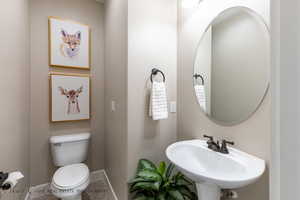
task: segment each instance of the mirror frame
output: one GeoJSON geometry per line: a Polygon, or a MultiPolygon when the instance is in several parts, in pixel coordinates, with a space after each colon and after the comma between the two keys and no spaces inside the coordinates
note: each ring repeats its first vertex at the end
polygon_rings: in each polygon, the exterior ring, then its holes
{"type": "MultiPolygon", "coordinates": [[[[244,6],[233,6],[223,10],[215,16],[209,24],[204,30],[203,34],[201,36],[197,46],[193,61],[193,73],[194,75],[195,67],[195,62],[198,54],[198,50],[200,45],[204,38],[205,34],[212,25],[215,20],[216,19],[229,10],[238,8],[244,10],[248,13],[254,17],[258,18],[265,27],[267,31],[269,38],[269,48],[271,51],[271,35],[270,28],[266,22],[263,16],[262,16],[251,8],[244,6]]],[[[267,95],[270,88],[270,78],[271,62],[269,68],[269,73],[266,88],[265,86],[265,91],[255,109],[250,113],[248,115],[246,118],[237,120],[233,122],[225,122],[215,119],[206,113],[201,107],[197,100],[197,98],[194,89],[193,91],[195,99],[202,113],[206,116],[213,122],[219,125],[227,127],[238,125],[246,121],[252,117],[257,111],[261,106],[263,102],[267,95]]],[[[194,77],[192,80],[192,84],[193,84],[192,88],[194,88],[194,77]]]]}

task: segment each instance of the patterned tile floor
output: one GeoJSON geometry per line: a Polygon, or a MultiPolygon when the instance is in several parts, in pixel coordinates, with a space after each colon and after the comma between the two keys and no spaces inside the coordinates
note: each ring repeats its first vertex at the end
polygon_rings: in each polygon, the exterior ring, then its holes
{"type": "MultiPolygon", "coordinates": [[[[115,200],[106,180],[98,180],[98,181],[90,183],[90,184],[86,190],[82,194],[82,200],[115,200]]],[[[30,200],[58,200],[58,198],[54,197],[49,191],[44,191],[44,193],[39,195],[39,196],[34,198],[30,198],[30,200]]]]}

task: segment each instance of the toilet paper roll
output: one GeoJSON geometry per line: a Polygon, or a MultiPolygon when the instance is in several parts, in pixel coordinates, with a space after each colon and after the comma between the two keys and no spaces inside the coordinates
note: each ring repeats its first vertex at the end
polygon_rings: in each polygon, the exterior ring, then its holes
{"type": "Polygon", "coordinates": [[[20,179],[24,178],[23,174],[21,172],[17,171],[15,172],[9,173],[8,178],[4,181],[3,185],[8,184],[11,186],[11,189],[14,188],[20,179]]]}

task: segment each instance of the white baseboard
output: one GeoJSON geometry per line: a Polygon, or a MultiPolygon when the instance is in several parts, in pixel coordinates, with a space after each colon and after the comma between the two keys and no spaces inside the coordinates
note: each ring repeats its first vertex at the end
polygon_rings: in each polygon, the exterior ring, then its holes
{"type": "Polygon", "coordinates": [[[28,200],[30,200],[29,195],[30,197],[30,193],[28,192],[27,191],[25,198],[23,199],[28,200]]]}
{"type": "Polygon", "coordinates": [[[114,190],[108,177],[105,170],[103,170],[104,175],[106,179],[110,189],[113,195],[115,200],[118,200],[117,196],[114,190]]]}
{"type": "MultiPolygon", "coordinates": [[[[38,198],[46,194],[50,194],[51,193],[50,188],[50,183],[47,183],[39,185],[30,187],[29,192],[26,194],[25,199],[26,200],[30,200],[33,198],[38,198]]],[[[115,200],[119,200],[118,199],[114,191],[106,173],[104,169],[99,170],[95,171],[94,171],[90,173],[90,182],[92,183],[101,180],[106,180],[106,181],[108,184],[109,188],[111,191],[113,195],[115,200]]]]}

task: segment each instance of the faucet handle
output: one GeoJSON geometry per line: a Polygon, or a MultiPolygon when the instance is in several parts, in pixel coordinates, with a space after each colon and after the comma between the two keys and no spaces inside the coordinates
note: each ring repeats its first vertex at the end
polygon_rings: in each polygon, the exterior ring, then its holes
{"type": "Polygon", "coordinates": [[[212,141],[214,140],[213,136],[209,136],[204,134],[203,137],[206,138],[207,138],[212,141]]]}
{"type": "Polygon", "coordinates": [[[208,146],[208,148],[216,152],[219,152],[220,150],[220,148],[219,141],[216,141],[215,143],[213,136],[211,136],[203,135],[203,137],[210,139],[206,142],[208,146]]]}
{"type": "Polygon", "coordinates": [[[232,141],[222,140],[222,145],[223,143],[226,144],[234,145],[234,142],[232,141]]]}
{"type": "Polygon", "coordinates": [[[234,142],[225,140],[222,140],[222,145],[220,151],[220,152],[225,154],[229,154],[229,151],[227,147],[227,144],[234,145],[234,142]]]}

